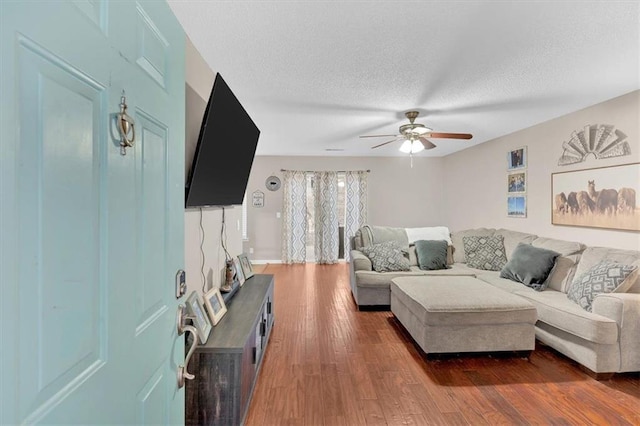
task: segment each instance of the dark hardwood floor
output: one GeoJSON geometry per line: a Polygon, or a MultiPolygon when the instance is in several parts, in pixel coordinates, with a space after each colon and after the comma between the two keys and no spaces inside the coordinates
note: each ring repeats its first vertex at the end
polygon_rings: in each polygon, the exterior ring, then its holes
{"type": "Polygon", "coordinates": [[[309,265],[268,265],[263,272],[275,274],[275,323],[246,422],[247,425],[341,425],[516,424],[595,424],[640,425],[640,378],[638,374],[619,374],[606,381],[596,381],[580,369],[576,363],[547,347],[539,344],[529,359],[492,354],[466,355],[428,359],[390,312],[358,312],[350,292],[347,265],[309,265]]]}

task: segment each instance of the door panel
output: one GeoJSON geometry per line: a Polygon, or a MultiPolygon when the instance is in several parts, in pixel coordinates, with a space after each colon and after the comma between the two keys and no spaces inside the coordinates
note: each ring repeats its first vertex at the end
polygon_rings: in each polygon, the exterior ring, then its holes
{"type": "Polygon", "coordinates": [[[167,254],[165,249],[167,245],[165,229],[169,226],[166,219],[168,175],[167,168],[168,128],[139,109],[135,113],[139,138],[137,150],[133,154],[136,158],[136,193],[138,221],[138,262],[140,266],[140,281],[142,285],[136,288],[136,311],[139,317],[138,334],[168,308],[164,301],[164,290],[156,284],[172,273],[165,268],[167,254]]]}
{"type": "Polygon", "coordinates": [[[106,331],[99,319],[104,316],[104,289],[106,284],[100,268],[104,252],[100,238],[101,230],[99,188],[103,178],[99,166],[100,141],[106,140],[99,134],[103,124],[105,88],[75,67],[65,62],[50,51],[30,40],[20,36],[17,48],[18,95],[20,112],[17,182],[19,214],[19,283],[19,305],[18,326],[21,331],[18,376],[20,380],[19,411],[27,423],[35,421],[48,406],[64,399],[104,364],[106,331]],[[59,249],[61,240],[65,242],[66,250],[59,249]],[[74,174],[65,172],[71,168],[74,174]]]}
{"type": "Polygon", "coordinates": [[[165,2],[151,1],[130,2],[80,1],[62,2],[0,2],[1,113],[2,137],[0,164],[2,280],[0,352],[2,371],[0,394],[0,424],[29,423],[98,424],[163,424],[184,422],[184,391],[177,388],[176,367],[184,360],[184,339],[175,332],[176,301],[174,286],[175,271],[183,267],[184,157],[184,34],[165,2]],[[136,144],[122,157],[114,119],[123,89],[136,127],[136,144]]]}

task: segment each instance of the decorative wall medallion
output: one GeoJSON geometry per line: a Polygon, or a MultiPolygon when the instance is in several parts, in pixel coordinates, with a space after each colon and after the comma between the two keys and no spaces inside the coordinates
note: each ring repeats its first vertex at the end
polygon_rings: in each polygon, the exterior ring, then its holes
{"type": "Polygon", "coordinates": [[[564,151],[557,164],[560,166],[584,162],[589,154],[593,154],[596,159],[608,158],[629,155],[631,154],[631,150],[627,140],[627,135],[620,130],[616,129],[614,125],[603,124],[601,125],[587,125],[581,130],[572,132],[570,140],[563,142],[564,151]]]}
{"type": "Polygon", "coordinates": [[[266,188],[271,191],[276,191],[280,188],[281,184],[281,183],[280,179],[276,176],[271,175],[273,176],[270,176],[266,179],[265,184],[266,188]]]}

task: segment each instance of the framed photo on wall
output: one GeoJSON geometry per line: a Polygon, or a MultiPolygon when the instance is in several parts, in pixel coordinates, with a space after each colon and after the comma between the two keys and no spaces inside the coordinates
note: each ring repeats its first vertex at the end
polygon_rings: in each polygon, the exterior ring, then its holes
{"type": "Polygon", "coordinates": [[[241,265],[242,271],[244,275],[245,279],[248,279],[254,275],[253,269],[251,264],[246,254],[242,253],[244,254],[239,255],[238,258],[241,265]]]}
{"type": "Polygon", "coordinates": [[[200,343],[205,344],[211,331],[212,326],[206,314],[201,300],[199,294],[193,290],[186,300],[186,311],[188,316],[192,317],[192,321],[197,331],[200,343]]]}
{"type": "Polygon", "coordinates": [[[214,288],[205,293],[204,297],[205,301],[205,305],[208,312],[211,322],[214,326],[218,324],[221,319],[227,311],[226,305],[224,301],[220,292],[219,288],[214,288]]]}
{"type": "Polygon", "coordinates": [[[526,195],[519,195],[515,196],[507,196],[507,209],[508,217],[519,218],[526,218],[527,214],[526,199],[526,195]]]}
{"type": "Polygon", "coordinates": [[[525,146],[523,147],[517,148],[508,152],[507,157],[507,170],[514,170],[523,169],[527,167],[527,147],[525,146]]]}
{"type": "Polygon", "coordinates": [[[553,225],[578,226],[631,231],[640,231],[640,210],[638,206],[637,196],[640,191],[640,162],[620,165],[553,173],[551,179],[551,221],[553,225]]]}
{"type": "Polygon", "coordinates": [[[507,173],[507,193],[511,194],[512,193],[526,193],[526,171],[518,171],[520,172],[507,173]]]}

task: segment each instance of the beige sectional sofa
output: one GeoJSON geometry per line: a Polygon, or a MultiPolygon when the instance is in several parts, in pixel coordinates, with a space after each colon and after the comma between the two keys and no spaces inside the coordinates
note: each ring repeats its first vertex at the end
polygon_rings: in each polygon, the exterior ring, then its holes
{"type": "Polygon", "coordinates": [[[366,227],[357,232],[352,242],[350,270],[353,297],[359,308],[372,307],[388,309],[391,302],[390,287],[392,278],[407,276],[425,276],[424,284],[429,285],[429,276],[446,276],[453,280],[458,276],[472,276],[508,293],[515,295],[532,304],[537,309],[537,321],[535,325],[535,336],[537,340],[555,349],[597,373],[629,372],[640,371],[640,276],[626,293],[610,293],[597,296],[590,313],[566,297],[566,293],[574,277],[579,276],[601,260],[611,260],[626,264],[639,264],[640,252],[600,247],[587,247],[581,243],[554,239],[503,229],[490,229],[480,228],[452,233],[448,263],[451,269],[427,271],[419,270],[414,248],[408,244],[402,228],[366,227]],[[508,261],[519,242],[559,252],[555,267],[547,279],[548,289],[538,292],[520,283],[499,277],[500,272],[475,269],[467,266],[463,246],[463,237],[470,235],[502,235],[508,261]],[[358,249],[365,246],[395,239],[401,247],[407,247],[411,270],[404,272],[374,272],[370,260],[358,249]]]}

